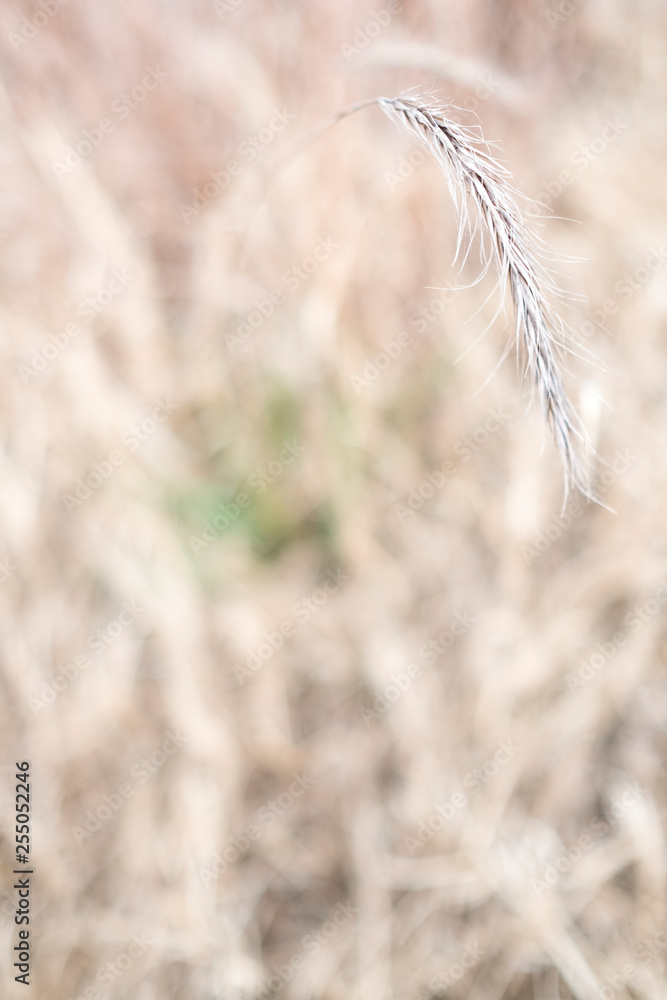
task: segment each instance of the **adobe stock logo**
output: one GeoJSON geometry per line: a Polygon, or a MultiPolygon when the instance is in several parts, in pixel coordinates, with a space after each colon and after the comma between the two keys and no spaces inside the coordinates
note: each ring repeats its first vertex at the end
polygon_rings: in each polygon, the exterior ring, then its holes
{"type": "MultiPolygon", "coordinates": [[[[283,131],[297,116],[285,109],[274,108],[272,117],[269,122],[256,133],[247,136],[238,146],[236,152],[237,159],[232,157],[218,171],[210,171],[207,179],[200,188],[191,189],[194,197],[190,204],[180,203],[178,209],[182,221],[187,224],[199,216],[204,208],[230,185],[233,179],[242,173],[246,165],[252,163],[275,138],[277,134],[283,131]]],[[[219,16],[223,16],[220,9],[216,8],[219,16]]]]}
{"type": "Polygon", "coordinates": [[[40,9],[29,19],[25,16],[21,21],[21,28],[20,35],[10,31],[8,38],[14,50],[18,50],[38,35],[43,27],[59,13],[61,7],[68,4],[70,0],[40,0],[38,5],[40,9]]]}
{"type": "Polygon", "coordinates": [[[393,16],[403,10],[403,3],[399,0],[390,0],[386,8],[376,12],[370,20],[356,29],[352,43],[343,43],[340,47],[342,53],[348,63],[357,55],[364,51],[374,39],[378,37],[391,22],[393,16]]]}
{"type": "MultiPolygon", "coordinates": [[[[415,681],[421,677],[423,670],[423,662],[411,662],[404,672],[396,673],[391,676],[391,683],[387,684],[382,690],[376,691],[372,708],[362,707],[360,713],[367,728],[373,719],[381,718],[402,695],[410,689],[415,681]]],[[[439,656],[445,653],[478,619],[465,612],[456,614],[449,624],[438,636],[430,640],[419,649],[420,659],[429,666],[436,663],[439,656]]]]}
{"type": "MultiPolygon", "coordinates": [[[[286,618],[273,631],[265,633],[257,647],[253,651],[248,649],[245,664],[234,664],[234,672],[241,685],[258,671],[285,643],[286,638],[292,637],[296,632],[297,626],[291,618],[286,618]]],[[[343,584],[349,581],[349,577],[340,570],[336,571],[329,570],[321,586],[292,605],[291,612],[299,623],[305,623],[327,603],[332,595],[337,593],[343,584]]]]}
{"type": "Polygon", "coordinates": [[[306,935],[300,940],[305,952],[298,951],[294,953],[285,965],[273,967],[272,974],[256,993],[257,1000],[267,1000],[287,983],[291,981],[298,972],[305,967],[309,956],[316,954],[332,940],[346,924],[355,919],[361,910],[347,902],[341,902],[330,912],[326,921],[320,926],[318,930],[306,935]]]}
{"type": "Polygon", "coordinates": [[[233,12],[244,3],[244,0],[219,0],[215,0],[214,9],[218,16],[222,20],[229,13],[233,12]]]}
{"type": "MultiPolygon", "coordinates": [[[[549,523],[543,531],[537,533],[531,545],[525,544],[521,546],[521,555],[529,563],[545,554],[585,512],[585,504],[576,498],[571,500],[563,512],[559,515],[553,515],[549,523]]],[[[616,452],[608,467],[602,470],[599,475],[595,490],[596,496],[602,500],[619,478],[625,474],[633,463],[637,461],[637,457],[627,450],[616,452]]]]}
{"type": "MultiPolygon", "coordinates": [[[[64,156],[61,161],[52,161],[52,169],[59,180],[71,173],[104,142],[106,136],[114,132],[116,127],[113,118],[103,117],[91,129],[84,129],[76,143],[66,148],[64,156]]],[[[156,66],[148,69],[139,83],[135,84],[129,92],[124,92],[112,102],[110,112],[120,121],[126,120],[134,109],[146,100],[150,93],[160,86],[169,74],[156,66]]]]}
{"type": "Polygon", "coordinates": [[[548,22],[552,28],[568,20],[571,15],[580,7],[581,7],[586,0],[562,0],[557,8],[547,8],[544,12],[548,22]]]}
{"type": "Polygon", "coordinates": [[[552,888],[580,861],[585,854],[592,850],[597,842],[623,819],[636,803],[644,797],[646,790],[635,781],[625,789],[622,796],[609,807],[607,821],[596,817],[590,821],[586,830],[574,844],[570,844],[560,856],[545,868],[542,879],[532,877],[531,884],[534,892],[539,896],[552,888]]]}
{"type": "MultiPolygon", "coordinates": [[[[202,521],[203,530],[197,535],[190,535],[188,541],[193,552],[197,555],[218,539],[241,515],[243,510],[249,509],[254,501],[250,491],[238,490],[228,503],[219,503],[211,519],[202,521]]],[[[288,472],[293,464],[306,449],[293,438],[291,442],[286,440],[282,442],[283,447],[277,457],[271,460],[266,467],[259,467],[250,474],[245,481],[255,494],[261,495],[267,488],[288,472]]]]}
{"type": "Polygon", "coordinates": [[[489,411],[485,419],[470,435],[465,435],[456,442],[452,451],[459,461],[447,460],[437,469],[427,473],[425,479],[415,487],[411,488],[403,502],[394,503],[393,508],[398,520],[403,524],[424,506],[425,502],[433,497],[444,485],[448,477],[456,475],[461,465],[470,460],[477,451],[488,443],[492,436],[502,429],[509,419],[509,413],[505,413],[503,405],[489,411]]]}
{"type": "Polygon", "coordinates": [[[414,835],[405,835],[403,842],[412,857],[432,840],[439,831],[454,818],[458,811],[464,808],[468,803],[470,796],[481,790],[485,785],[492,781],[506,764],[523,749],[508,739],[501,743],[493,756],[484,762],[480,768],[473,768],[463,778],[461,783],[464,788],[470,789],[470,793],[464,792],[454,792],[447,802],[436,804],[434,812],[420,823],[414,835]]]}
{"type": "MultiPolygon", "coordinates": [[[[225,339],[230,352],[234,353],[244,346],[259,328],[275,313],[276,307],[281,305],[286,301],[287,293],[278,288],[266,292],[264,298],[255,299],[253,303],[254,307],[237,326],[235,334],[228,334],[225,339]]],[[[289,292],[295,292],[317,271],[321,264],[327,261],[340,246],[330,235],[326,239],[321,237],[311,253],[305,256],[301,262],[294,265],[283,273],[281,281],[289,292]]]]}
{"type": "Polygon", "coordinates": [[[254,822],[248,823],[240,834],[230,836],[220,852],[215,853],[209,868],[199,867],[198,874],[204,887],[208,889],[216,881],[233,865],[243,857],[250,848],[252,843],[261,839],[269,828],[293,806],[315,782],[318,778],[305,775],[292,774],[293,780],[288,789],[258,809],[254,815],[254,822]]]}
{"type": "Polygon", "coordinates": [[[476,945],[468,945],[458,957],[458,961],[449,966],[445,971],[436,975],[429,980],[428,986],[431,991],[439,993],[443,992],[463,978],[467,970],[476,966],[484,957],[487,952],[476,945]]]}
{"type": "Polygon", "coordinates": [[[617,117],[614,120],[607,118],[599,135],[592,139],[587,145],[583,145],[574,151],[569,158],[569,163],[573,169],[563,169],[557,177],[542,184],[544,193],[536,199],[537,204],[550,209],[556,199],[560,197],[566,187],[574,183],[578,175],[587,170],[590,165],[597,160],[618,137],[624,133],[629,126],[617,117]]]}
{"type": "Polygon", "coordinates": [[[179,732],[170,731],[165,734],[165,740],[148,756],[142,758],[133,764],[129,772],[130,780],[120,784],[115,791],[105,794],[95,808],[86,810],[81,826],[71,826],[71,832],[78,846],[98,832],[113,815],[123,808],[126,802],[133,797],[138,787],[144,784],[163,767],[168,758],[176,753],[191,738],[179,732]]]}
{"type": "Polygon", "coordinates": [[[612,660],[626,643],[631,633],[638,631],[646,624],[662,612],[667,602],[667,580],[663,579],[659,581],[653,595],[641,605],[635,607],[624,616],[623,623],[625,629],[614,632],[609,641],[596,643],[595,651],[586,660],[582,660],[578,671],[567,675],[566,679],[568,690],[572,693],[585,686],[612,660]]]}

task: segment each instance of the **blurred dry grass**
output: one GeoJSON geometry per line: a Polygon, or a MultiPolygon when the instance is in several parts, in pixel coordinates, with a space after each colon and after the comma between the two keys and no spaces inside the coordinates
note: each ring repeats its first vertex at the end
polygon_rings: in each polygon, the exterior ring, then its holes
{"type": "MultiPolygon", "coordinates": [[[[14,944],[12,761],[30,758],[34,784],[34,996],[209,1000],[267,996],[357,1000],[664,997],[665,635],[660,583],[665,574],[665,314],[665,5],[647,0],[595,2],[544,5],[528,0],[408,0],[354,57],[346,48],[379,8],[346,2],[141,3],[72,0],[27,40],[16,37],[39,7],[13,2],[2,7],[0,273],[4,366],[2,378],[3,758],[0,820],[6,859],[0,931],[7,957],[14,944]],[[485,385],[506,344],[502,320],[458,362],[493,314],[484,287],[454,296],[433,291],[461,280],[451,270],[456,228],[438,167],[424,162],[399,184],[394,177],[414,147],[373,108],[348,119],[277,173],[307,129],[351,101],[420,84],[475,110],[487,138],[498,138],[523,190],[537,198],[570,171],[541,233],[562,253],[588,260],[559,269],[570,290],[582,297],[569,319],[608,369],[574,361],[570,387],[605,464],[601,506],[574,507],[559,524],[562,470],[510,361],[485,385]],[[351,380],[404,330],[415,334],[396,360],[365,386],[351,380]],[[53,166],[105,118],[113,125],[89,156],[59,177],[53,166]],[[240,170],[194,214],[182,211],[232,160],[240,170]],[[78,326],[39,373],[26,371],[70,322],[78,326]],[[248,318],[278,290],[284,296],[245,340],[248,318]],[[457,613],[469,619],[432,654],[425,644],[450,630],[457,613]],[[423,485],[447,461],[453,470],[436,490],[423,485]],[[155,89],[130,93],[157,66],[155,89]],[[594,147],[610,119],[626,126],[594,147]],[[308,260],[321,240],[331,243],[314,268],[308,260]],[[585,325],[595,309],[609,332],[585,325]]],[[[8,961],[3,994],[18,996],[8,961]]]]}

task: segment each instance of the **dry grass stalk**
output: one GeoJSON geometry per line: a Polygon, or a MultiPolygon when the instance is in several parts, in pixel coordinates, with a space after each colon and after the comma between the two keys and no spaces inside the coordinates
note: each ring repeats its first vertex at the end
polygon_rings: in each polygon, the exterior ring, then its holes
{"type": "Polygon", "coordinates": [[[382,97],[359,103],[338,116],[336,120],[370,104],[378,104],[387,115],[418,137],[443,168],[460,220],[456,260],[467,242],[463,259],[467,257],[481,220],[482,250],[485,274],[494,261],[497,267],[501,289],[509,286],[516,317],[515,329],[518,358],[524,361],[523,376],[528,376],[538,396],[547,422],[560,453],[565,472],[565,493],[573,487],[590,497],[591,491],[585,458],[586,437],[564,389],[561,371],[561,357],[565,347],[565,327],[549,303],[547,293],[559,295],[539,261],[546,249],[529,229],[517,205],[509,172],[490,154],[488,145],[473,128],[460,125],[446,116],[446,107],[427,96],[391,98],[382,97]],[[471,203],[476,212],[473,226],[469,211],[471,203]],[[490,253],[484,236],[490,236],[490,253]]]}

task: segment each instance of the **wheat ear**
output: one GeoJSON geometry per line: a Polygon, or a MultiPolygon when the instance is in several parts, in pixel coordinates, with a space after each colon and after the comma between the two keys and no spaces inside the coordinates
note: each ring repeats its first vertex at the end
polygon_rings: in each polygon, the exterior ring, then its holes
{"type": "Polygon", "coordinates": [[[590,446],[582,426],[566,395],[561,374],[561,360],[565,348],[566,328],[547,299],[547,291],[557,297],[561,294],[539,263],[548,250],[531,231],[517,205],[510,173],[489,152],[489,146],[475,129],[457,124],[446,115],[447,107],[428,95],[392,97],[379,97],[362,100],[326,119],[308,134],[286,162],[290,162],[318,138],[343,119],[371,105],[379,105],[390,118],[416,135],[443,168],[459,217],[459,232],[455,260],[460,255],[467,234],[466,258],[481,219],[484,274],[496,262],[501,288],[509,288],[514,307],[517,357],[524,360],[524,377],[528,376],[540,399],[543,412],[561,456],[565,475],[565,500],[571,487],[575,487],[591,499],[596,499],[591,489],[586,459],[590,446]],[[475,226],[471,228],[469,210],[471,204],[476,209],[475,226]],[[490,236],[491,251],[489,255],[484,235],[490,236]]]}
{"type": "Polygon", "coordinates": [[[537,239],[529,230],[516,203],[509,173],[489,152],[489,147],[472,128],[460,125],[445,116],[446,108],[427,97],[393,99],[381,97],[375,100],[387,115],[409,129],[430,151],[444,170],[460,221],[457,257],[461,250],[465,233],[472,240],[468,209],[471,203],[476,210],[475,231],[480,219],[492,242],[490,256],[482,241],[485,270],[495,261],[501,286],[509,287],[515,311],[518,355],[525,358],[524,375],[528,375],[539,396],[545,417],[560,452],[565,472],[565,488],[576,487],[590,497],[589,479],[584,457],[586,442],[585,435],[565,393],[559,360],[564,344],[564,326],[548,302],[545,290],[556,291],[539,264],[540,247],[537,239]]]}

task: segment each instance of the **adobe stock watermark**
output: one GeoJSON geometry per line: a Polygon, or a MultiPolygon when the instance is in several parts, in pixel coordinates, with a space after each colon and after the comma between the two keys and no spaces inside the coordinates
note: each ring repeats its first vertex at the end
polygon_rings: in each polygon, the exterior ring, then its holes
{"type": "Polygon", "coordinates": [[[655,934],[651,935],[640,944],[636,950],[636,956],[640,961],[645,962],[650,961],[667,949],[667,936],[664,931],[660,931],[655,934]]]}
{"type": "Polygon", "coordinates": [[[505,413],[504,406],[489,411],[484,421],[470,434],[465,435],[454,444],[453,453],[460,461],[446,460],[440,468],[428,473],[417,487],[411,488],[404,501],[394,503],[393,510],[402,525],[423,507],[426,502],[434,497],[436,491],[443,487],[447,479],[456,475],[462,465],[469,461],[478,450],[486,445],[493,435],[500,431],[509,419],[509,413],[505,413]]]}
{"type": "MultiPolygon", "coordinates": [[[[636,977],[640,970],[634,962],[624,964],[620,972],[613,973],[605,978],[604,983],[598,991],[589,993],[586,1000],[613,1000],[614,996],[624,990],[631,981],[636,977]]],[[[643,964],[653,960],[664,951],[667,946],[667,939],[664,932],[660,931],[646,939],[636,948],[633,958],[643,964]]],[[[639,992],[643,992],[640,987],[639,992]]]]}
{"type": "MultiPolygon", "coordinates": [[[[287,293],[281,288],[277,288],[253,301],[253,308],[237,326],[235,334],[228,334],[225,338],[228,349],[233,354],[244,347],[252,337],[274,313],[277,306],[281,305],[286,301],[287,293]]],[[[302,261],[283,273],[280,283],[292,294],[317,271],[340,247],[330,235],[326,239],[321,237],[312,252],[304,257],[302,261]]]]}
{"type": "Polygon", "coordinates": [[[306,966],[308,957],[314,956],[334,938],[346,924],[355,919],[361,910],[348,902],[341,902],[331,911],[326,920],[317,931],[305,935],[301,941],[302,951],[295,952],[285,965],[273,967],[271,975],[256,993],[257,1000],[266,1000],[293,979],[294,975],[306,966]]]}
{"type": "Polygon", "coordinates": [[[572,694],[586,686],[615,657],[617,653],[626,643],[631,633],[638,631],[647,623],[661,612],[667,603],[667,581],[663,578],[659,583],[653,596],[626,614],[623,620],[626,631],[620,630],[614,633],[608,642],[598,642],[593,653],[586,660],[582,660],[577,674],[567,674],[566,681],[568,689],[572,694]]]}
{"type": "MultiPolygon", "coordinates": [[[[622,301],[627,302],[633,297],[635,293],[647,284],[655,273],[667,263],[667,252],[663,247],[651,249],[643,263],[614,283],[613,289],[622,301]]],[[[604,301],[599,309],[593,310],[590,314],[590,319],[585,320],[579,328],[578,332],[585,339],[590,338],[595,332],[597,327],[603,327],[608,317],[619,312],[618,298],[609,298],[604,301]]]]}
{"type": "Polygon", "coordinates": [[[550,26],[554,28],[568,20],[587,0],[562,0],[557,8],[549,7],[544,8],[544,13],[550,26]]]}
{"type": "Polygon", "coordinates": [[[468,804],[470,797],[480,790],[497,776],[503,767],[521,751],[521,747],[514,745],[511,739],[501,743],[493,756],[487,760],[478,768],[471,769],[463,778],[461,782],[464,788],[471,790],[467,793],[461,792],[454,792],[448,801],[436,805],[433,813],[420,823],[414,835],[406,835],[403,839],[404,845],[412,856],[420,852],[453,817],[468,804]]]}
{"type": "Polygon", "coordinates": [[[69,1000],[103,1000],[108,997],[108,988],[114,985],[127,972],[137,959],[141,958],[156,942],[148,938],[146,933],[140,935],[134,934],[128,947],[112,961],[106,963],[99,968],[95,975],[94,980],[95,985],[88,986],[84,992],[75,998],[70,997],[69,1000]]]}
{"type": "Polygon", "coordinates": [[[646,793],[646,789],[641,788],[635,781],[634,785],[626,789],[620,799],[612,804],[608,811],[608,821],[597,819],[591,820],[586,832],[579,837],[576,843],[569,846],[564,853],[545,869],[542,879],[532,878],[531,883],[534,892],[539,896],[555,886],[563,876],[569,873],[572,869],[595,844],[599,840],[625,816],[646,793]]]}
{"type": "Polygon", "coordinates": [[[15,572],[17,568],[8,555],[4,559],[0,560],[0,585],[8,581],[15,572]]]}
{"type": "Polygon", "coordinates": [[[612,1000],[615,994],[625,989],[627,985],[636,975],[638,971],[637,967],[632,963],[627,963],[623,967],[620,973],[615,973],[606,977],[604,984],[599,991],[588,994],[589,1000],[612,1000]]]}
{"type": "Polygon", "coordinates": [[[114,449],[102,460],[94,463],[91,470],[85,476],[76,480],[71,493],[62,493],[61,498],[68,513],[79,507],[112,476],[116,469],[124,464],[128,453],[133,453],[156,432],[160,424],[168,420],[171,412],[179,408],[179,404],[165,400],[156,400],[157,404],[148,416],[126,430],[121,436],[122,448],[114,449]]]}
{"type": "MultiPolygon", "coordinates": [[[[63,351],[67,348],[72,340],[82,332],[80,326],[74,322],[69,322],[62,330],[49,336],[49,341],[39,350],[33,348],[31,364],[20,364],[17,369],[23,383],[27,384],[31,379],[43,373],[50,363],[63,351]]],[[[111,279],[102,289],[80,301],[76,308],[76,314],[88,323],[106,309],[127,287],[133,281],[135,276],[129,273],[127,268],[113,270],[111,279]]]]}
{"type": "MultiPolygon", "coordinates": [[[[59,181],[70,174],[103,143],[107,135],[112,134],[116,128],[116,123],[113,118],[103,117],[93,128],[83,130],[80,138],[74,145],[67,147],[62,161],[53,161],[51,165],[59,181]]],[[[130,91],[124,92],[111,103],[110,112],[118,121],[125,121],[134,110],[144,102],[152,91],[156,90],[168,76],[168,73],[156,66],[147,70],[139,83],[132,87],[130,91]]]]}
{"type": "Polygon", "coordinates": [[[340,49],[346,61],[350,63],[353,58],[363,52],[383,31],[391,22],[394,16],[403,10],[403,3],[399,0],[389,0],[387,6],[374,14],[365,24],[357,26],[351,43],[342,43],[340,49]]]}
{"type": "Polygon", "coordinates": [[[358,395],[361,389],[369,385],[391,366],[393,362],[400,356],[404,348],[410,346],[414,339],[414,331],[401,331],[395,341],[383,342],[381,346],[381,351],[371,359],[367,359],[360,374],[350,376],[350,381],[358,395]]]}
{"type": "Polygon", "coordinates": [[[112,620],[88,636],[85,642],[85,649],[91,653],[80,653],[69,663],[59,668],[51,683],[45,682],[41,685],[39,697],[29,697],[28,704],[34,714],[53,705],[62,692],[78,679],[80,675],[92,665],[93,659],[98,656],[118,639],[129,626],[135,622],[146,610],[137,606],[136,600],[122,602],[120,613],[112,620]]]}
{"type": "Polygon", "coordinates": [[[293,780],[286,791],[257,810],[252,820],[240,834],[230,837],[221,852],[216,852],[208,868],[200,867],[197,872],[204,886],[208,890],[215,881],[246,854],[252,843],[259,841],[278,819],[291,809],[295,803],[317,781],[315,777],[293,774],[293,780]]]}
{"type": "MultiPolygon", "coordinates": [[[[584,512],[587,504],[577,499],[573,499],[568,504],[562,514],[553,516],[546,528],[535,535],[532,545],[523,545],[520,550],[522,555],[529,563],[545,554],[563,535],[584,512]]],[[[603,499],[618,479],[626,473],[632,464],[637,461],[637,457],[626,450],[617,452],[607,468],[603,469],[597,477],[598,481],[596,492],[598,498],[603,499]]]]}
{"type": "Polygon", "coordinates": [[[135,792],[161,770],[168,758],[175,754],[191,737],[169,730],[160,746],[149,755],[140,759],[129,769],[128,781],[120,783],[117,790],[103,796],[101,802],[94,810],[90,809],[85,812],[82,826],[71,826],[71,832],[78,846],[98,832],[109,819],[123,808],[127,801],[134,797],[135,792]]]}
{"type": "Polygon", "coordinates": [[[305,448],[294,439],[290,441],[283,441],[280,453],[264,467],[260,467],[247,477],[245,490],[238,490],[230,502],[219,504],[212,519],[202,521],[203,531],[197,535],[190,535],[188,540],[191,550],[197,555],[218,539],[234,523],[238,520],[242,512],[250,507],[253,501],[252,492],[259,496],[272,484],[289,472],[299,456],[305,452],[305,448]]]}
{"type": "Polygon", "coordinates": [[[193,199],[190,204],[180,203],[178,209],[182,221],[188,224],[200,215],[204,208],[228,187],[233,178],[240,176],[246,166],[254,162],[260,155],[290,123],[296,119],[296,115],[283,108],[275,108],[267,125],[259,129],[257,133],[250,134],[238,145],[235,157],[231,158],[217,171],[210,171],[208,180],[200,187],[193,189],[193,199]]]}
{"type": "Polygon", "coordinates": [[[323,583],[310,594],[296,602],[291,609],[293,617],[283,620],[274,631],[265,633],[259,645],[253,650],[247,652],[245,664],[234,664],[235,676],[241,685],[252,676],[267,662],[272,658],[274,653],[284,645],[286,639],[295,635],[297,628],[294,619],[299,623],[307,623],[350,578],[340,570],[336,571],[329,570],[323,583]]]}
{"type": "Polygon", "coordinates": [[[425,334],[438,318],[444,314],[447,305],[451,304],[462,290],[453,286],[445,286],[428,304],[412,311],[409,317],[409,325],[411,329],[400,332],[395,340],[382,343],[380,352],[371,358],[366,360],[360,372],[349,377],[357,394],[372,383],[397,360],[405,348],[412,345],[416,334],[425,334]]]}
{"type": "Polygon", "coordinates": [[[457,961],[452,964],[445,970],[432,977],[427,984],[430,992],[427,997],[423,997],[422,1000],[431,1000],[432,993],[440,993],[450,988],[463,978],[467,970],[474,968],[484,958],[486,951],[475,944],[466,946],[459,956],[457,961]]]}
{"type": "Polygon", "coordinates": [[[423,645],[418,652],[423,663],[417,662],[410,663],[405,671],[391,676],[391,682],[375,695],[372,709],[362,707],[360,714],[366,726],[370,725],[371,721],[382,717],[422,675],[424,665],[434,665],[440,656],[456,642],[458,638],[465,634],[478,619],[466,612],[456,614],[446,629],[423,645]]]}
{"type": "Polygon", "coordinates": [[[71,0],[39,0],[37,5],[38,9],[30,18],[26,17],[22,18],[20,24],[20,33],[8,32],[8,38],[15,52],[39,35],[40,31],[60,12],[61,7],[67,5],[71,0]]]}
{"type": "Polygon", "coordinates": [[[605,120],[605,125],[600,134],[587,144],[577,148],[571,155],[568,161],[572,168],[562,170],[555,179],[542,184],[544,193],[536,199],[536,204],[549,209],[566,188],[575,182],[576,178],[601,156],[628,128],[628,124],[624,123],[618,118],[605,120]]]}
{"type": "Polygon", "coordinates": [[[215,0],[213,6],[216,13],[222,21],[227,15],[227,14],[232,13],[240,7],[246,0],[215,0]]]}
{"type": "MultiPolygon", "coordinates": [[[[606,978],[601,990],[589,993],[588,1000],[613,1000],[614,995],[622,991],[637,974],[641,970],[632,962],[624,965],[620,973],[614,973],[606,978]]],[[[663,931],[659,931],[655,935],[651,935],[640,944],[635,950],[634,958],[643,964],[652,961],[667,948],[667,937],[663,931]]]]}

